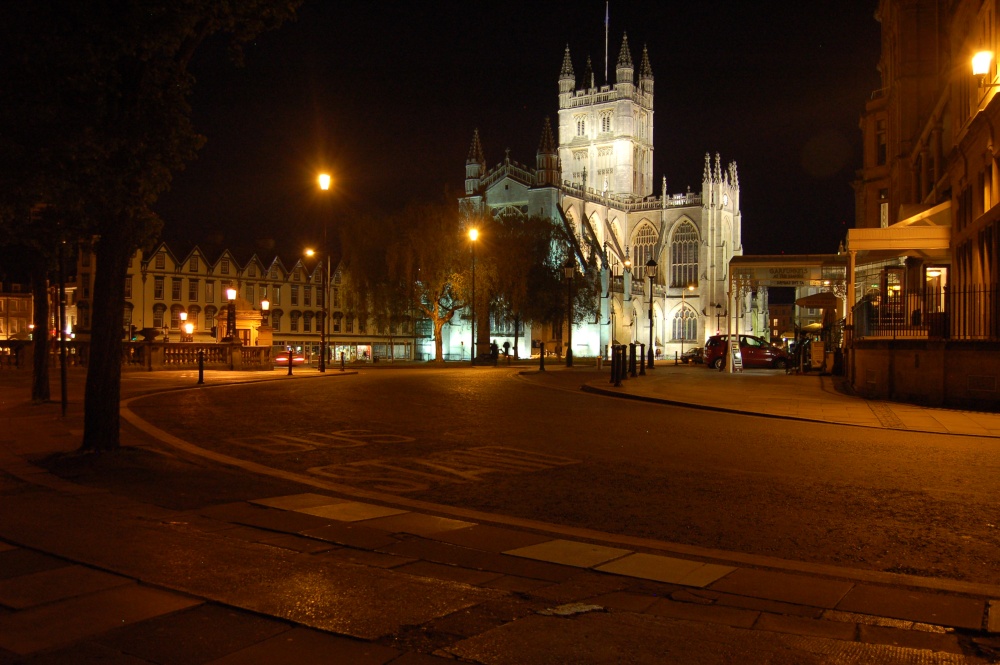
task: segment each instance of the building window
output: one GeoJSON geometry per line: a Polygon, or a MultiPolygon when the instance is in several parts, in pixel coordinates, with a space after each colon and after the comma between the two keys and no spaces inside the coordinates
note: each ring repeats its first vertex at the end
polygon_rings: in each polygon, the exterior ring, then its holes
{"type": "Polygon", "coordinates": [[[132,298],[132,275],[128,275],[125,280],[125,291],[124,296],[127,300],[132,298]]]}
{"type": "Polygon", "coordinates": [[[282,290],[280,286],[276,286],[272,291],[272,305],[281,305],[281,298],[282,290]]]}
{"type": "Polygon", "coordinates": [[[255,302],[254,297],[254,293],[255,289],[253,284],[249,284],[244,287],[245,289],[245,298],[248,302],[253,303],[255,302]]]}
{"type": "Polygon", "coordinates": [[[611,113],[609,112],[601,115],[601,133],[611,133],[611,113]]]}
{"type": "Polygon", "coordinates": [[[204,311],[205,317],[205,328],[212,328],[217,326],[216,320],[217,309],[213,306],[207,306],[204,311]]]}
{"type": "Polygon", "coordinates": [[[279,331],[281,322],[282,312],[281,310],[271,310],[271,324],[275,332],[279,331]]]}
{"type": "Polygon", "coordinates": [[[332,307],[336,308],[341,306],[340,293],[340,289],[336,287],[332,289],[332,307]]]}
{"type": "Polygon", "coordinates": [[[163,316],[165,309],[162,305],[154,306],[153,315],[153,328],[162,328],[164,325],[164,318],[163,316]]]}
{"type": "Polygon", "coordinates": [[[293,285],[289,288],[291,289],[290,300],[290,306],[298,306],[299,302],[299,288],[297,285],[293,285]]]}
{"type": "Polygon", "coordinates": [[[181,299],[182,282],[182,278],[172,278],[171,286],[172,288],[172,300],[177,301],[181,299]]]}
{"type": "Polygon", "coordinates": [[[303,332],[307,333],[311,332],[312,324],[312,314],[308,312],[303,315],[303,332]]]}
{"type": "MultiPolygon", "coordinates": [[[[161,276],[154,276],[154,299],[160,300],[164,300],[164,278],[161,276]]],[[[162,323],[161,326],[156,327],[162,327],[162,323]]]]}
{"type": "Polygon", "coordinates": [[[165,269],[165,253],[161,251],[157,253],[155,260],[155,269],[161,270],[165,269]]]}
{"type": "Polygon", "coordinates": [[[210,303],[215,302],[215,280],[207,280],[205,286],[205,302],[210,303]]]}
{"type": "Polygon", "coordinates": [[[82,298],[89,300],[90,296],[90,273],[81,273],[80,278],[80,284],[82,292],[82,298]]]}
{"type": "Polygon", "coordinates": [[[298,332],[298,322],[300,317],[300,313],[292,311],[290,315],[290,332],[298,332]]]}
{"type": "Polygon", "coordinates": [[[248,267],[248,276],[252,277],[256,277],[256,273],[257,273],[255,264],[251,263],[248,267]]]}
{"type": "Polygon", "coordinates": [[[677,287],[698,286],[698,236],[695,227],[689,222],[683,222],[674,232],[670,248],[671,274],[671,286],[677,287]]]}
{"type": "Polygon", "coordinates": [[[333,282],[333,283],[339,285],[341,282],[341,274],[339,270],[338,270],[334,273],[333,282]]]}
{"type": "Polygon", "coordinates": [[[188,300],[192,302],[198,300],[199,284],[199,280],[195,279],[190,279],[188,283],[189,287],[188,292],[188,300]]]}
{"type": "Polygon", "coordinates": [[[635,279],[644,279],[646,263],[653,257],[653,251],[656,239],[656,232],[650,224],[646,222],[640,229],[636,235],[634,240],[632,256],[633,266],[633,275],[635,279]]]}
{"type": "Polygon", "coordinates": [[[354,327],[354,318],[349,316],[346,319],[346,333],[353,333],[354,327]]]}
{"type": "Polygon", "coordinates": [[[583,119],[578,119],[576,125],[577,123],[577,136],[585,136],[586,125],[586,121],[583,119]]]}
{"type": "Polygon", "coordinates": [[[303,302],[304,306],[311,306],[311,294],[312,290],[311,286],[305,285],[303,288],[303,302]]]}
{"type": "Polygon", "coordinates": [[[180,313],[182,310],[178,307],[174,307],[171,309],[170,324],[170,329],[175,330],[180,330],[180,313]]]}
{"type": "Polygon", "coordinates": [[[199,271],[199,262],[198,257],[192,257],[189,262],[189,272],[196,273],[199,271]]]}
{"type": "Polygon", "coordinates": [[[278,271],[276,266],[272,266],[270,270],[270,279],[274,280],[278,279],[278,271]]]}
{"type": "Polygon", "coordinates": [[[697,314],[685,305],[682,309],[675,314],[673,321],[672,332],[674,340],[692,341],[697,339],[697,314]]]}
{"type": "Polygon", "coordinates": [[[229,259],[222,259],[221,264],[220,271],[222,275],[228,275],[230,271],[230,263],[229,259]]]}

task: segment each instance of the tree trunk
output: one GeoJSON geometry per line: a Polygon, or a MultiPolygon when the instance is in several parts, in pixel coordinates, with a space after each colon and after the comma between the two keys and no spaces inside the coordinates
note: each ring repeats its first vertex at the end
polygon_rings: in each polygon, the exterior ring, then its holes
{"type": "Polygon", "coordinates": [[[40,258],[36,262],[32,277],[33,321],[34,328],[32,336],[33,344],[32,393],[32,402],[46,402],[50,400],[49,361],[48,335],[49,331],[48,318],[48,285],[44,262],[40,258]]]}
{"type": "MultiPolygon", "coordinates": [[[[129,256],[132,250],[125,230],[108,232],[100,238],[96,246],[96,262],[93,305],[90,324],[91,342],[86,381],[84,427],[82,449],[94,451],[118,450],[120,443],[120,417],[119,413],[124,302],[124,286],[129,256]]],[[[131,227],[131,220],[122,220],[122,226],[131,227]]]]}

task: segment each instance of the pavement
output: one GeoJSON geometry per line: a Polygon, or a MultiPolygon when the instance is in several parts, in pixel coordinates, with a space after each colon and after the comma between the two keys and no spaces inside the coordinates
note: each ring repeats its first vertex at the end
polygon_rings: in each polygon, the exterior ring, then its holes
{"type": "MultiPolygon", "coordinates": [[[[199,449],[136,418],[127,405],[154,391],[194,388],[195,372],[127,373],[123,379],[123,445],[211,471],[220,462],[267,480],[246,483],[246,497],[182,509],[168,508],[49,470],[52,456],[76,454],[82,429],[81,372],[71,372],[67,414],[55,403],[31,405],[26,374],[7,370],[0,380],[0,663],[30,663],[429,663],[983,663],[1000,661],[1000,586],[806,563],[597,532],[384,496],[352,494],[318,480],[270,470],[199,449]]],[[[522,380],[545,384],[555,373],[590,393],[698,408],[866,427],[990,437],[1000,436],[1000,415],[869,401],[849,394],[837,377],[750,371],[732,376],[696,366],[662,365],[615,388],[604,371],[578,363],[572,370],[550,361],[543,374],[532,364],[469,371],[518,371],[522,380]]],[[[207,387],[246,381],[340,380],[375,367],[360,367],[347,372],[211,372],[207,387]]],[[[138,483],[169,482],[152,467],[122,469],[138,483]]]]}

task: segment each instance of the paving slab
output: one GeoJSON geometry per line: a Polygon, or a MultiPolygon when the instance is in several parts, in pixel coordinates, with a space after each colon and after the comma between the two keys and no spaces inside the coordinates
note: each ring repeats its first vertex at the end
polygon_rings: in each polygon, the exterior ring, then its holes
{"type": "Polygon", "coordinates": [[[705,587],[737,569],[731,566],[722,566],[684,559],[639,552],[596,567],[594,570],[617,575],[623,575],[672,584],[680,584],[686,586],[705,587]]]}
{"type": "Polygon", "coordinates": [[[15,609],[24,609],[94,592],[135,583],[131,579],[78,565],[69,565],[0,581],[0,605],[15,609]]]}
{"type": "Polygon", "coordinates": [[[22,655],[64,646],[124,625],[198,605],[202,601],[184,595],[136,585],[128,585],[18,612],[0,617],[0,648],[22,655]]]}
{"type": "Polygon", "coordinates": [[[456,566],[424,561],[419,561],[403,565],[394,569],[395,571],[407,574],[446,580],[473,585],[482,585],[502,577],[502,574],[490,571],[475,570],[456,566]]]}
{"type": "Polygon", "coordinates": [[[300,534],[307,537],[349,547],[374,550],[394,544],[398,541],[387,532],[379,529],[373,529],[357,523],[336,523],[301,531],[300,534]]]}
{"type": "Polygon", "coordinates": [[[477,550],[428,539],[415,538],[411,540],[404,540],[379,550],[388,553],[430,561],[498,572],[506,574],[555,582],[561,582],[578,574],[579,570],[575,568],[541,561],[512,557],[496,553],[477,550]]]}
{"type": "Polygon", "coordinates": [[[473,522],[464,521],[419,513],[409,512],[364,520],[364,525],[393,533],[405,533],[427,537],[435,534],[462,529],[473,526],[473,522]]]}
{"type": "Polygon", "coordinates": [[[630,554],[630,550],[560,539],[556,539],[542,543],[505,551],[507,555],[584,568],[590,568],[630,554]]]}
{"type": "Polygon", "coordinates": [[[444,542],[475,549],[499,553],[509,550],[537,544],[551,540],[550,536],[529,533],[490,525],[478,524],[464,529],[433,534],[427,537],[444,542]]]}
{"type": "Polygon", "coordinates": [[[350,639],[304,628],[295,628],[224,657],[211,661],[211,665],[272,665],[276,663],[294,663],[298,665],[327,665],[331,663],[349,663],[353,665],[380,665],[391,661],[400,655],[400,651],[373,643],[350,639]]]}
{"type": "Polygon", "coordinates": [[[345,502],[349,500],[312,493],[303,493],[299,494],[251,500],[250,503],[263,506],[285,510],[294,510],[345,502]]]}
{"type": "Polygon", "coordinates": [[[7,579],[46,570],[69,566],[70,562],[34,550],[23,548],[14,548],[0,553],[0,579],[7,579]]]}
{"type": "Polygon", "coordinates": [[[837,604],[836,609],[844,611],[861,613],[912,621],[980,630],[983,628],[986,605],[985,600],[911,590],[867,585],[858,585],[853,589],[837,604]]]}
{"type": "Polygon", "coordinates": [[[409,511],[368,503],[349,501],[339,503],[296,509],[296,512],[344,522],[353,522],[394,515],[401,515],[409,511]]]}
{"type": "Polygon", "coordinates": [[[633,593],[625,591],[616,591],[588,599],[587,602],[595,604],[614,610],[634,612],[643,612],[649,608],[657,599],[656,597],[633,593]]]}
{"type": "Polygon", "coordinates": [[[749,628],[753,626],[760,616],[760,612],[730,607],[684,603],[662,598],[656,600],[646,611],[646,613],[669,618],[728,625],[736,627],[749,628]]]}
{"type": "Polygon", "coordinates": [[[853,583],[812,577],[796,574],[754,569],[738,569],[707,588],[717,591],[790,603],[832,609],[854,587],[853,583]]]}
{"type": "Polygon", "coordinates": [[[286,622],[212,604],[204,604],[193,608],[126,626],[98,636],[94,641],[106,647],[142,658],[147,661],[175,665],[196,665],[225,656],[291,630],[293,626],[286,622]]]}

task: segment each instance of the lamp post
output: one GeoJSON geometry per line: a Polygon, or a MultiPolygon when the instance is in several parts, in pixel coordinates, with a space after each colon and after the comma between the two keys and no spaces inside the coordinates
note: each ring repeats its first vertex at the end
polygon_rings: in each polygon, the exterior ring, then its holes
{"type": "Polygon", "coordinates": [[[261,300],[261,325],[267,326],[268,322],[268,314],[270,305],[270,301],[266,299],[261,300]]]}
{"type": "Polygon", "coordinates": [[[693,291],[695,286],[689,284],[681,293],[682,297],[681,320],[681,356],[683,361],[684,348],[684,344],[686,337],[686,292],[693,291]]]}
{"type": "Polygon", "coordinates": [[[238,343],[238,339],[236,333],[236,313],[235,302],[237,291],[234,287],[228,287],[226,291],[228,301],[227,322],[227,336],[232,343],[238,343]]]}
{"type": "MultiPolygon", "coordinates": [[[[325,373],[326,365],[328,320],[329,316],[328,304],[329,284],[329,248],[327,244],[327,226],[324,222],[324,234],[323,241],[324,257],[321,265],[322,303],[322,314],[320,344],[320,356],[319,371],[325,373]]],[[[321,173],[318,178],[319,188],[324,191],[328,191],[331,187],[332,179],[328,173],[321,173]]]]}
{"type": "Polygon", "coordinates": [[[187,322],[188,314],[187,312],[180,312],[179,317],[180,317],[182,333],[181,342],[193,342],[193,324],[187,322]]]}
{"type": "Polygon", "coordinates": [[[717,325],[717,330],[716,334],[721,334],[721,325],[720,321],[722,314],[722,309],[721,304],[716,303],[715,307],[716,311],[717,325]]]}
{"type": "Polygon", "coordinates": [[[478,229],[472,228],[468,231],[471,244],[472,272],[472,297],[471,314],[472,344],[470,348],[471,352],[471,365],[475,366],[476,358],[476,337],[475,333],[476,317],[475,303],[476,305],[475,290],[475,245],[478,238],[478,229]]]}
{"type": "MultiPolygon", "coordinates": [[[[320,260],[321,282],[321,292],[320,297],[322,308],[321,317],[319,325],[320,339],[320,347],[319,372],[325,373],[326,365],[326,336],[328,313],[327,305],[328,279],[329,272],[326,265],[328,258],[328,253],[325,258],[320,260]]],[[[311,257],[318,253],[311,249],[306,249],[306,255],[311,257]]],[[[325,235],[325,225],[324,227],[324,237],[325,235]]]]}
{"type": "Polygon", "coordinates": [[[567,260],[564,269],[564,276],[567,283],[567,338],[566,361],[566,367],[573,367],[572,339],[573,311],[572,304],[572,289],[575,272],[575,264],[572,253],[567,260]]]}
{"type": "Polygon", "coordinates": [[[657,270],[657,262],[651,258],[646,262],[646,271],[649,277],[649,282],[650,286],[649,293],[649,308],[648,312],[649,324],[649,352],[648,363],[649,369],[654,369],[654,359],[655,355],[654,346],[654,330],[653,307],[653,296],[654,280],[657,270]]]}

